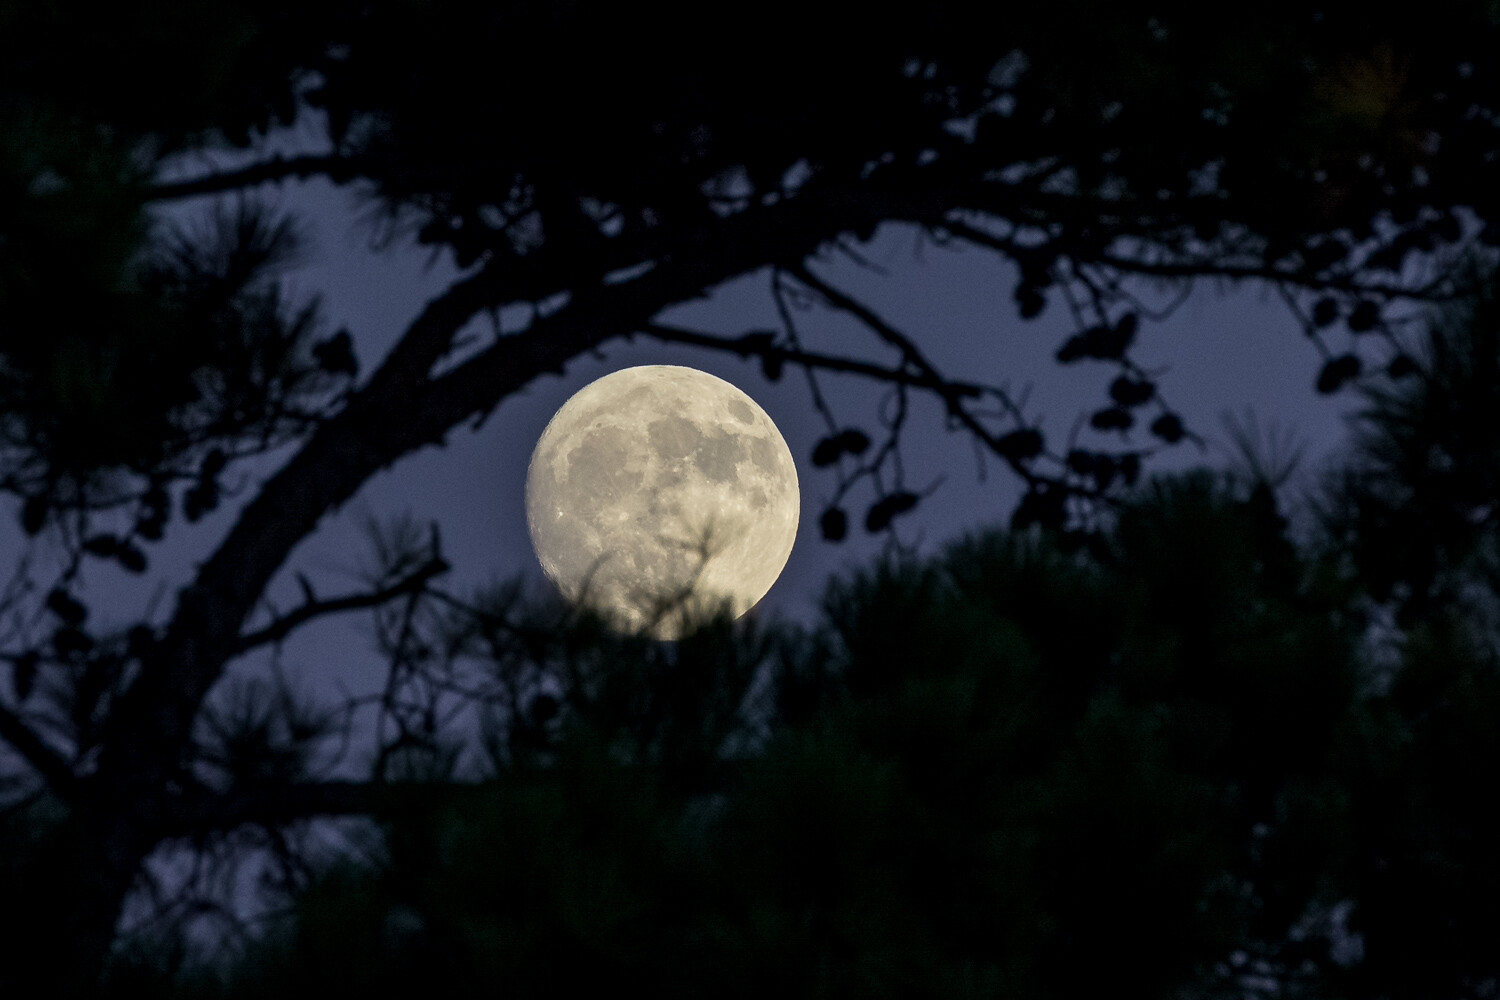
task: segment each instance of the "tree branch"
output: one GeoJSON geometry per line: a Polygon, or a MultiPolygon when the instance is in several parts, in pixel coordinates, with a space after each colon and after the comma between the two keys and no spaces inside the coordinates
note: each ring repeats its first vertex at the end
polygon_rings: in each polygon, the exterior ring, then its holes
{"type": "Polygon", "coordinates": [[[1220,277],[1236,280],[1260,280],[1291,285],[1314,291],[1341,291],[1392,299],[1417,299],[1437,301],[1457,296],[1439,294],[1437,290],[1445,281],[1441,277],[1420,286],[1412,287],[1384,282],[1355,281],[1352,274],[1321,277],[1303,272],[1288,271],[1266,266],[1217,265],[1207,261],[1163,262],[1140,261],[1101,253],[1096,259],[1098,263],[1122,272],[1165,278],[1220,277]]]}
{"type": "MultiPolygon", "coordinates": [[[[192,722],[203,699],[239,645],[242,625],[274,573],[325,514],[345,503],[364,482],[408,453],[441,441],[458,422],[488,413],[502,400],[546,372],[561,373],[567,361],[611,338],[637,330],[663,308],[702,294],[706,288],[777,259],[807,256],[822,242],[876,217],[872,207],[854,202],[832,204],[798,198],[770,210],[747,212],[682,234],[672,255],[632,281],[576,289],[567,306],[534,321],[525,332],[498,338],[495,344],[437,378],[429,374],[460,328],[495,301],[508,276],[494,263],[459,281],[427,305],[367,384],[352,396],[342,410],[315,429],[301,449],[263,487],[189,586],[182,589],[171,623],[107,721],[94,787],[114,798],[123,814],[129,801],[157,802],[189,743],[192,722]]],[[[142,817],[149,809],[131,804],[127,812],[142,817]]]]}
{"type": "Polygon", "coordinates": [[[967,398],[976,398],[994,390],[977,384],[944,381],[938,376],[912,372],[908,370],[887,368],[873,364],[820,353],[777,346],[767,338],[758,338],[753,334],[735,338],[717,336],[659,323],[649,323],[642,326],[639,332],[665,342],[682,343],[730,352],[742,357],[759,356],[765,358],[773,357],[808,368],[863,375],[886,382],[933,390],[967,398]]]}
{"type": "Polygon", "coordinates": [[[242,636],[235,651],[235,656],[265,644],[278,642],[306,622],[323,615],[378,606],[396,597],[421,589],[428,580],[447,571],[450,567],[443,559],[435,557],[409,575],[389,586],[373,591],[324,600],[309,599],[299,607],[288,613],[278,617],[269,625],[255,632],[242,636]]]}
{"type": "Polygon", "coordinates": [[[326,176],[336,184],[348,183],[362,176],[357,161],[334,154],[303,155],[288,158],[277,154],[269,160],[238,169],[214,173],[184,180],[156,183],[146,193],[149,201],[166,201],[239,190],[263,183],[320,176],[326,176]]]}
{"type": "MultiPolygon", "coordinates": [[[[370,477],[409,453],[441,441],[456,424],[488,413],[504,399],[546,372],[561,373],[568,361],[610,339],[646,328],[660,310],[700,295],[713,285],[769,264],[794,262],[791,271],[835,306],[857,316],[890,343],[901,348],[909,366],[902,379],[942,394],[953,414],[994,451],[997,440],[960,404],[968,390],[939,376],[906,338],[864,306],[814,278],[800,262],[843,232],[869,232],[885,221],[907,221],[930,227],[948,224],[958,198],[939,171],[904,189],[821,187],[815,184],[772,206],[760,206],[683,231],[650,237],[660,249],[638,260],[656,266],[627,282],[571,285],[569,303],[435,378],[430,371],[451,348],[456,332],[482,311],[513,301],[541,301],[565,275],[578,275],[564,258],[533,268],[497,257],[429,302],[366,385],[350,397],[343,410],[317,427],[299,451],[263,487],[189,586],[182,590],[172,620],[129,689],[118,699],[107,723],[94,786],[115,799],[120,815],[147,816],[188,746],[191,727],[202,700],[242,643],[241,628],[274,573],[323,516],[346,502],[370,477]]],[[[313,173],[351,177],[353,167],[333,156],[271,161],[237,172],[163,188],[180,196],[313,173]]],[[[891,377],[886,370],[849,367],[874,377],[891,377]]],[[[1006,459],[1030,483],[1037,477],[1006,459]]],[[[807,364],[823,360],[806,353],[807,364]]]]}
{"type": "MultiPolygon", "coordinates": [[[[826,300],[830,306],[853,315],[872,330],[884,341],[901,350],[905,359],[919,370],[924,378],[937,386],[936,392],[943,399],[949,414],[962,423],[987,447],[1009,465],[1016,474],[1028,483],[1035,483],[1038,477],[1015,456],[999,445],[999,439],[979,422],[962,404],[959,394],[949,390],[949,384],[920,353],[912,341],[868,307],[813,275],[805,266],[798,264],[786,268],[787,272],[826,300]]],[[[1002,393],[1001,402],[1019,425],[1025,423],[1018,408],[1002,393]]]]}
{"type": "Polygon", "coordinates": [[[16,715],[3,705],[0,705],[0,736],[26,760],[43,778],[55,793],[65,798],[71,796],[78,778],[64,758],[58,754],[16,715]]]}
{"type": "MultiPolygon", "coordinates": [[[[1314,291],[1339,291],[1393,298],[1438,298],[1434,290],[1441,282],[1435,281],[1415,288],[1382,282],[1354,281],[1350,275],[1337,275],[1326,277],[1266,265],[1236,264],[1206,260],[1144,261],[1101,251],[1077,262],[1095,263],[1122,273],[1162,278],[1226,278],[1236,281],[1262,281],[1288,284],[1314,291]]],[[[993,250],[1014,259],[1020,249],[1014,240],[994,234],[959,220],[950,218],[941,223],[940,227],[967,242],[993,250]]]]}
{"type": "MultiPolygon", "coordinates": [[[[450,350],[456,332],[482,311],[513,301],[540,301],[571,270],[566,259],[517,275],[510,260],[497,257],[429,302],[366,385],[350,397],[343,410],[317,427],[299,451],[265,485],[180,597],[172,621],[130,688],[119,698],[107,723],[95,786],[117,797],[157,799],[185,749],[200,702],[240,646],[242,626],[275,571],[325,514],[343,504],[370,476],[419,448],[440,442],[455,424],[488,413],[502,400],[545,372],[561,373],[567,361],[612,338],[644,328],[660,310],[702,294],[706,288],[771,263],[794,261],[811,288],[820,284],[799,264],[823,243],[845,232],[869,232],[886,220],[943,226],[958,200],[939,171],[904,189],[822,187],[812,184],[795,197],[704,223],[688,231],[651,236],[662,249],[639,260],[656,266],[632,280],[571,287],[570,303],[434,379],[431,368],[450,350]]],[[[866,308],[823,284],[821,291],[836,307],[850,311],[903,351],[915,367],[910,375],[943,394],[953,414],[995,451],[995,440],[960,403],[964,393],[923,362],[908,340],[866,308]]],[[[268,162],[215,180],[195,182],[196,191],[339,169],[337,158],[303,158],[268,162]]],[[[1016,468],[1029,483],[1034,475],[1016,468]]]]}

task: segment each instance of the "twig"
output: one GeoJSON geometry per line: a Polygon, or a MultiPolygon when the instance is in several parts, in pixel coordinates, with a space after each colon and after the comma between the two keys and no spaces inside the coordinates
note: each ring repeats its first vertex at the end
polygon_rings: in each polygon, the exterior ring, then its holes
{"type": "Polygon", "coordinates": [[[325,176],[337,184],[347,183],[361,177],[358,161],[335,154],[311,154],[287,158],[278,154],[268,160],[238,169],[212,173],[184,180],[158,183],[147,190],[148,200],[165,201],[239,190],[263,183],[320,176],[325,176]]]}
{"type": "Polygon", "coordinates": [[[323,615],[378,606],[396,597],[419,590],[430,579],[445,572],[450,568],[447,562],[435,556],[408,576],[385,588],[326,600],[310,599],[294,610],[277,618],[269,625],[255,632],[242,636],[236,649],[236,655],[265,644],[278,642],[305,622],[323,615]]]}
{"type": "Polygon", "coordinates": [[[808,351],[779,347],[768,341],[763,343],[750,336],[735,338],[703,333],[665,324],[652,322],[641,325],[637,331],[663,341],[688,344],[733,352],[743,357],[758,356],[774,356],[788,362],[809,368],[863,375],[887,382],[934,390],[967,398],[976,398],[994,390],[975,384],[949,381],[935,375],[925,375],[808,351]]]}

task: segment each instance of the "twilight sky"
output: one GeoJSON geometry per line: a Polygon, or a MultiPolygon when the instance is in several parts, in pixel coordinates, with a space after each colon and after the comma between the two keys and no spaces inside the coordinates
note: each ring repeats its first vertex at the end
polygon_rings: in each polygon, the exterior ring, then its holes
{"type": "MultiPolygon", "coordinates": [[[[704,349],[659,344],[641,337],[613,343],[504,401],[476,432],[465,425],[450,434],[446,447],[413,455],[371,482],[295,554],[291,566],[318,580],[335,580],[366,552],[359,526],[364,519],[409,510],[420,521],[438,519],[454,570],[447,583],[455,586],[523,573],[542,581],[526,532],[522,485],[531,450],[548,419],[573,392],[602,375],[630,365],[665,363],[695,366],[735,383],[757,400],[780,426],[797,463],[804,501],[798,540],[783,576],[760,606],[766,611],[808,621],[828,574],[869,561],[883,543],[862,533],[864,486],[853,495],[850,540],[835,546],[821,540],[816,521],[835,484],[829,471],[812,468],[808,456],[823,431],[801,372],[790,369],[776,384],[766,380],[755,362],[704,349]]],[[[863,252],[885,275],[830,256],[814,270],[859,297],[919,342],[937,368],[958,378],[1007,384],[1015,394],[1029,389],[1025,412],[1049,432],[1052,448],[1059,448],[1075,421],[1103,404],[1113,367],[1085,362],[1064,368],[1052,356],[1072,327],[1065,309],[1056,303],[1038,321],[1021,322],[1012,303],[1010,268],[985,251],[915,247],[914,231],[889,226],[863,252]]],[[[1253,286],[1216,290],[1205,281],[1166,323],[1143,323],[1137,357],[1147,370],[1166,371],[1159,385],[1167,401],[1216,446],[1205,453],[1187,441],[1156,456],[1148,470],[1224,462],[1227,439],[1219,416],[1252,408],[1263,424],[1295,429],[1308,445],[1308,469],[1338,443],[1350,397],[1321,398],[1311,389],[1319,358],[1277,298],[1253,286]]],[[[354,335],[364,372],[372,368],[427,299],[439,293],[455,271],[421,251],[374,253],[350,194],[316,182],[281,188],[275,197],[313,223],[311,261],[293,277],[294,287],[323,292],[330,330],[345,324],[354,335]]],[[[899,520],[901,541],[929,552],[956,536],[1007,518],[1019,488],[1009,471],[991,459],[982,478],[970,438],[944,429],[940,407],[918,395],[905,434],[906,487],[922,491],[942,480],[915,512],[899,520]]],[[[661,320],[725,335],[777,326],[767,274],[758,273],[717,289],[708,299],[675,308],[661,320]]],[[[852,350],[873,361],[893,361],[872,336],[831,312],[818,309],[799,317],[806,348],[830,352],[852,350]]],[[[883,387],[857,376],[819,376],[838,419],[875,432],[883,387]]],[[[351,620],[320,625],[318,632],[344,635],[343,656],[351,656],[351,620]]],[[[290,605],[296,590],[285,572],[277,589],[290,605]]],[[[311,659],[326,645],[324,640],[307,644],[311,659]]],[[[1143,427],[1133,441],[1151,443],[1143,427]]]]}
{"type": "MultiPolygon", "coordinates": [[[[527,537],[523,499],[524,472],[538,435],[557,408],[584,384],[624,366],[660,363],[691,365],[727,379],[755,398],[778,424],[797,462],[804,503],[798,538],[786,569],[760,610],[809,622],[828,575],[869,561],[884,544],[861,529],[869,485],[858,486],[849,503],[851,534],[842,546],[822,542],[817,522],[835,479],[808,459],[823,429],[801,372],[790,367],[778,383],[767,382],[756,362],[705,349],[659,344],[642,337],[613,343],[504,401],[477,431],[465,425],[450,433],[446,447],[412,455],[369,483],[297,550],[271,588],[271,598],[284,610],[299,599],[293,572],[305,572],[325,597],[359,588],[352,571],[369,558],[362,522],[408,511],[421,523],[438,520],[453,571],[443,582],[454,591],[521,572],[540,585],[542,578],[527,537]]],[[[1007,385],[1059,449],[1075,423],[1103,404],[1113,367],[1088,361],[1062,368],[1052,356],[1072,328],[1067,310],[1056,300],[1038,321],[1020,321],[1011,298],[1011,268],[984,250],[917,246],[914,230],[887,226],[861,252],[883,274],[830,254],[812,266],[821,277],[861,299],[917,342],[938,369],[958,379],[1007,385]]],[[[1311,389],[1319,358],[1277,298],[1255,286],[1216,289],[1204,281],[1166,323],[1143,322],[1136,357],[1192,428],[1217,445],[1204,453],[1187,441],[1154,457],[1147,471],[1225,461],[1222,413],[1254,410],[1262,424],[1294,429],[1308,445],[1306,471],[1338,444],[1351,396],[1320,397],[1311,389]]],[[[293,291],[323,295],[328,333],[344,325],[352,332],[364,375],[371,371],[416,313],[456,274],[448,261],[416,248],[379,252],[371,249],[371,204],[323,180],[264,188],[273,202],[305,219],[311,240],[306,264],[288,277],[293,291]]],[[[916,510],[897,521],[902,542],[929,553],[955,537],[1007,518],[1019,491],[1016,479],[993,459],[979,465],[971,439],[944,429],[941,408],[917,393],[904,437],[905,487],[921,492],[941,482],[916,510]]],[[[175,591],[231,524],[240,503],[252,496],[257,474],[273,469],[284,453],[244,467],[241,493],[194,527],[174,519],[144,581],[91,561],[84,578],[100,619],[134,620],[148,610],[157,623],[171,613],[175,591]]],[[[308,626],[285,645],[283,662],[322,691],[359,690],[379,682],[380,664],[369,647],[367,614],[354,614],[308,626]]],[[[660,320],[722,335],[778,326],[767,273],[756,273],[664,314],[660,320]]],[[[798,316],[805,348],[889,363],[895,360],[871,335],[834,313],[819,309],[798,316]]],[[[861,426],[878,440],[881,385],[857,377],[822,375],[820,383],[841,424],[861,426]]],[[[11,517],[0,544],[10,550],[23,543],[11,517]]],[[[197,199],[171,208],[189,217],[207,206],[197,199]]],[[[1142,426],[1132,443],[1153,443],[1142,426]]],[[[288,151],[293,142],[279,141],[266,149],[288,151]]],[[[205,165],[184,163],[183,173],[197,173],[205,165]]]]}

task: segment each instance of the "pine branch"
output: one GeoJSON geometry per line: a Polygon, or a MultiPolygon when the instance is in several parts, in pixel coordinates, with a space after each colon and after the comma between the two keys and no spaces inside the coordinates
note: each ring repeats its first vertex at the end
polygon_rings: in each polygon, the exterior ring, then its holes
{"type": "Polygon", "coordinates": [[[241,645],[241,627],[273,575],[324,515],[346,502],[372,475],[418,449],[441,442],[456,424],[486,415],[503,400],[547,372],[561,373],[567,362],[612,338],[637,330],[660,311],[775,258],[807,256],[823,242],[872,218],[870,207],[795,199],[774,211],[750,212],[682,234],[676,254],[633,280],[576,290],[568,305],[536,320],[525,332],[498,338],[492,346],[435,379],[429,374],[464,324],[496,304],[509,276],[492,264],[455,283],[427,305],[367,384],[352,395],[343,409],[315,428],[300,450],[267,482],[180,597],[173,618],[131,687],[117,700],[105,729],[95,785],[122,799],[159,798],[186,747],[200,703],[241,645]]]}
{"type": "Polygon", "coordinates": [[[157,183],[146,191],[147,199],[151,201],[167,201],[240,190],[264,183],[323,176],[338,184],[349,183],[362,175],[357,161],[334,154],[324,154],[284,157],[278,154],[268,160],[238,169],[212,173],[183,180],[157,183]]]}
{"type": "Polygon", "coordinates": [[[933,373],[915,373],[907,369],[884,367],[874,364],[836,356],[778,346],[772,342],[770,336],[758,337],[753,333],[738,337],[723,337],[659,323],[649,323],[642,326],[639,332],[665,342],[686,344],[730,352],[742,357],[758,356],[764,359],[778,358],[783,362],[815,369],[862,375],[893,384],[900,384],[968,398],[976,398],[991,390],[981,385],[945,380],[933,373]]]}
{"type": "Polygon", "coordinates": [[[237,655],[266,644],[279,642],[296,629],[307,622],[324,615],[379,606],[399,596],[418,591],[432,578],[445,572],[450,568],[447,562],[438,557],[434,557],[416,570],[395,583],[378,590],[322,600],[310,596],[302,605],[287,614],[276,617],[271,624],[252,633],[242,636],[236,650],[237,655]]]}
{"type": "Polygon", "coordinates": [[[0,736],[36,770],[56,793],[64,797],[71,795],[76,785],[77,777],[64,758],[50,747],[18,716],[4,706],[0,704],[0,736]]]}

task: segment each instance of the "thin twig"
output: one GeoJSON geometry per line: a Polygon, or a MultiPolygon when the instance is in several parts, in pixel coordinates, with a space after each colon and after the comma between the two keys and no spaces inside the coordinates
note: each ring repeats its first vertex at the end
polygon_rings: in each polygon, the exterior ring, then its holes
{"type": "Polygon", "coordinates": [[[347,183],[361,177],[360,166],[357,161],[335,154],[314,154],[286,157],[277,154],[270,159],[242,168],[217,172],[182,180],[158,183],[147,190],[147,198],[153,201],[165,201],[239,190],[263,183],[323,176],[338,184],[347,183]]]}
{"type": "Polygon", "coordinates": [[[389,586],[378,590],[324,600],[311,599],[292,611],[275,619],[270,625],[242,637],[236,649],[236,655],[269,643],[277,643],[305,622],[323,615],[378,606],[396,597],[419,590],[429,580],[451,568],[445,560],[435,557],[404,578],[389,586]]]}

